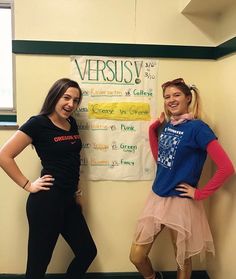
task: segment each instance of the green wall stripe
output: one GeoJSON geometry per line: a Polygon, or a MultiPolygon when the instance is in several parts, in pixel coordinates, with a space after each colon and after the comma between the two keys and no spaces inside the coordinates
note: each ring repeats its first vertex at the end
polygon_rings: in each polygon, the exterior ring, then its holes
{"type": "Polygon", "coordinates": [[[221,44],[217,47],[216,46],[215,53],[215,58],[217,59],[222,57],[233,53],[236,52],[236,37],[233,38],[221,44]]]}
{"type": "Polygon", "coordinates": [[[16,115],[0,115],[0,122],[16,122],[16,115]]]}
{"type": "Polygon", "coordinates": [[[76,42],[42,41],[20,40],[12,40],[12,47],[13,53],[18,54],[37,54],[60,55],[94,55],[103,56],[136,57],[148,57],[171,58],[178,58],[201,59],[215,59],[215,47],[189,46],[162,45],[134,44],[98,43],[76,42]]]}
{"type": "Polygon", "coordinates": [[[12,40],[12,51],[16,54],[36,54],[59,55],[88,55],[130,57],[147,57],[170,58],[178,58],[201,59],[217,59],[229,54],[236,52],[236,37],[223,43],[216,47],[198,46],[187,46],[165,45],[132,44],[100,43],[76,42],[46,41],[16,40],[12,40]]]}

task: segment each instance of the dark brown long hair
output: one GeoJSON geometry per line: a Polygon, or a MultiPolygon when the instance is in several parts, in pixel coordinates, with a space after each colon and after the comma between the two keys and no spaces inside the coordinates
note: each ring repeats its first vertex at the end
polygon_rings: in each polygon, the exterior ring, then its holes
{"type": "Polygon", "coordinates": [[[81,89],[79,85],[76,81],[66,78],[61,78],[54,83],[50,89],[45,99],[39,114],[42,115],[48,115],[52,113],[53,112],[58,101],[63,95],[69,87],[77,88],[79,90],[80,94],[78,105],[81,101],[82,97],[82,93],[81,89]]]}

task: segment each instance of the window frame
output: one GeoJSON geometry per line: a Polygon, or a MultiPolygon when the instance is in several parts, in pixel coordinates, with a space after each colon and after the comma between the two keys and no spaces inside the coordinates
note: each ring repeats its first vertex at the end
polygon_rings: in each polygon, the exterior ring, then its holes
{"type": "MultiPolygon", "coordinates": [[[[15,76],[15,58],[13,53],[11,49],[12,55],[12,91],[13,103],[13,107],[11,108],[0,108],[0,122],[16,122],[16,103],[15,76]]],[[[11,20],[12,32],[11,37],[13,42],[14,34],[14,27],[13,14],[14,0],[0,0],[0,8],[5,9],[10,9],[11,13],[11,20]]]]}

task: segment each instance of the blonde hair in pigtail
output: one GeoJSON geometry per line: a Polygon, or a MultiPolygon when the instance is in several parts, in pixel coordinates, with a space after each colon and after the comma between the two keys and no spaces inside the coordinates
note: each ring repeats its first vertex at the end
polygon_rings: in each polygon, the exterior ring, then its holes
{"type": "Polygon", "coordinates": [[[194,94],[193,98],[194,96],[193,100],[194,98],[192,105],[192,109],[193,117],[196,119],[200,119],[201,117],[201,101],[199,93],[199,91],[195,85],[189,85],[189,87],[190,91],[194,92],[194,94]]]}

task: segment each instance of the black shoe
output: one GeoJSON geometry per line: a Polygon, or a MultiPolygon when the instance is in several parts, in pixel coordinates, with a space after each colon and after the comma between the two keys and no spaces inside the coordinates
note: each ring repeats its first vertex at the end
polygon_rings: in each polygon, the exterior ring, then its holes
{"type": "Polygon", "coordinates": [[[164,278],[162,272],[158,271],[157,273],[156,271],[156,279],[163,279],[164,278]]]}

